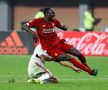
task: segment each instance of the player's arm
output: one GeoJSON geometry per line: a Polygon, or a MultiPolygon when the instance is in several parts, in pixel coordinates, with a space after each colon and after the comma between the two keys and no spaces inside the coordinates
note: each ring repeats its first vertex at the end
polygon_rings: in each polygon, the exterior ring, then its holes
{"type": "Polygon", "coordinates": [[[24,24],[22,28],[24,29],[22,30],[24,30],[32,34],[32,35],[36,35],[34,31],[33,32],[27,24],[24,24]]]}
{"type": "MultiPolygon", "coordinates": [[[[61,64],[61,65],[69,68],[72,69],[77,72],[81,72],[82,70],[78,68],[73,65],[68,63],[69,62],[64,61],[60,61],[59,64],[61,64]]],[[[72,57],[74,57],[72,55],[68,54],[69,55],[72,57]]]]}
{"type": "Polygon", "coordinates": [[[44,70],[44,72],[48,73],[50,76],[51,78],[51,72],[50,71],[40,64],[35,62],[36,65],[43,70],[44,70]]]}
{"type": "MultiPolygon", "coordinates": [[[[61,64],[60,65],[70,68],[77,72],[83,71],[82,70],[70,64],[65,61],[61,61],[57,63],[61,64]]],[[[54,61],[53,58],[50,58],[46,56],[43,54],[39,56],[38,55],[37,53],[36,57],[37,57],[44,61],[54,61]]]]}
{"type": "Polygon", "coordinates": [[[34,25],[35,19],[27,23],[22,26],[23,30],[24,30],[29,33],[33,35],[33,39],[34,39],[36,43],[38,38],[36,34],[36,29],[33,29],[34,26],[35,28],[35,23],[34,25]]]}
{"type": "Polygon", "coordinates": [[[71,69],[72,69],[77,72],[81,72],[82,70],[72,65],[65,61],[59,61],[61,62],[57,62],[61,65],[67,67],[71,69]]]}
{"type": "Polygon", "coordinates": [[[57,27],[65,31],[69,28],[68,27],[67,25],[62,25],[59,20],[55,19],[55,23],[56,27],[57,27]]]}

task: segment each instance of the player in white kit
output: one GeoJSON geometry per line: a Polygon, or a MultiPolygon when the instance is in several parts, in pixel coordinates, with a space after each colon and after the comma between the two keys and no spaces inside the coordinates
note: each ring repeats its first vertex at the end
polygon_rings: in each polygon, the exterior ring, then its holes
{"type": "MultiPolygon", "coordinates": [[[[46,83],[58,83],[58,81],[56,77],[54,77],[52,73],[46,68],[45,68],[43,59],[44,61],[45,58],[46,57],[49,61],[50,60],[53,58],[51,57],[43,50],[42,49],[40,44],[38,44],[34,51],[34,52],[30,59],[28,66],[28,75],[30,79],[29,78],[28,82],[41,83],[39,84],[46,83]],[[43,55],[46,56],[44,58],[40,57],[41,56],[43,55]]],[[[64,66],[72,69],[76,71],[76,72],[80,72],[82,70],[72,65],[70,65],[66,62],[65,61],[61,61],[59,62],[58,63],[64,66]]]]}
{"type": "MultiPolygon", "coordinates": [[[[32,82],[41,83],[41,81],[46,82],[53,82],[53,79],[52,80],[53,76],[52,74],[46,67],[45,69],[44,63],[45,62],[38,57],[36,57],[36,55],[40,55],[39,56],[43,54],[47,56],[48,56],[42,49],[40,43],[35,49],[33,54],[30,59],[28,67],[28,73],[30,80],[29,78],[28,82],[32,82]],[[51,79],[52,81],[50,81],[51,79]]],[[[54,81],[57,82],[59,81],[54,81]]]]}

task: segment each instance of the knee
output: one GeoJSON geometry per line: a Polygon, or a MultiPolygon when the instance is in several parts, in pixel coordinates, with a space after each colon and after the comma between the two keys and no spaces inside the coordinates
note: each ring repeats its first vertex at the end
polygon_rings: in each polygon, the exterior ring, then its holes
{"type": "Polygon", "coordinates": [[[77,56],[78,58],[85,57],[82,53],[79,53],[77,56]]]}
{"type": "Polygon", "coordinates": [[[61,54],[63,55],[59,55],[57,59],[57,61],[69,61],[73,58],[72,57],[66,54],[61,54]]]}

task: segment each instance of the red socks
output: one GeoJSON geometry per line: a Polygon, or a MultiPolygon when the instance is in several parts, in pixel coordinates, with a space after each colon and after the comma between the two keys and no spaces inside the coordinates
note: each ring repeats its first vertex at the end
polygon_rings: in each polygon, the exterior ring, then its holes
{"type": "Polygon", "coordinates": [[[74,58],[71,58],[73,59],[69,61],[75,66],[89,73],[90,75],[92,72],[92,70],[86,66],[84,65],[80,62],[74,58]]]}

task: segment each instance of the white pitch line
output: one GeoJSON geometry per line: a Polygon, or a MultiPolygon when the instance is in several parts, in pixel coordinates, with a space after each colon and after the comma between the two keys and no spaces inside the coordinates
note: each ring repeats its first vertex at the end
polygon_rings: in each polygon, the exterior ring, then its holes
{"type": "MultiPolygon", "coordinates": [[[[28,81],[23,81],[17,80],[17,81],[14,82],[17,83],[15,82],[19,83],[24,83],[28,81]]],[[[5,79],[4,81],[0,81],[0,83],[9,83],[8,79],[7,82],[5,79]]]]}
{"type": "Polygon", "coordinates": [[[70,78],[64,78],[59,80],[65,81],[72,80],[72,81],[79,80],[81,81],[82,79],[82,81],[87,80],[108,80],[108,77],[101,77],[97,78],[72,78],[68,79],[70,78]]]}
{"type": "Polygon", "coordinates": [[[10,77],[14,76],[19,77],[25,77],[27,75],[0,75],[0,77],[10,77]]]}
{"type": "MultiPolygon", "coordinates": [[[[80,81],[93,80],[108,80],[108,77],[102,77],[94,78],[96,77],[92,78],[60,78],[62,79],[59,78],[60,81],[80,81]]],[[[28,81],[24,80],[17,80],[14,82],[21,83],[26,83],[28,81]]],[[[6,80],[0,80],[0,83],[8,83],[10,81],[6,80]]]]}
{"type": "MultiPolygon", "coordinates": [[[[15,77],[26,77],[27,75],[0,75],[0,77],[14,77],[15,76],[15,77]]],[[[98,77],[98,78],[108,78],[108,75],[103,75],[104,76],[98,77]]],[[[95,78],[96,77],[97,78],[96,76],[88,77],[87,78],[95,78]]],[[[74,78],[86,78],[86,77],[74,77],[74,78]]],[[[67,77],[63,77],[63,78],[67,78],[67,77]]],[[[62,78],[62,77],[61,77],[62,78]]]]}

